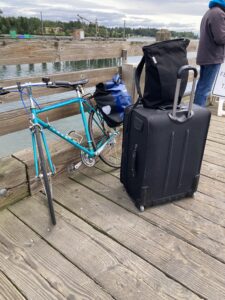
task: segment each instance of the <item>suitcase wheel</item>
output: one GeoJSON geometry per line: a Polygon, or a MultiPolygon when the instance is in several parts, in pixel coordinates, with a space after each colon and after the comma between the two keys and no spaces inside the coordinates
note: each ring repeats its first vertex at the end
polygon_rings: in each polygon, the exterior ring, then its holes
{"type": "Polygon", "coordinates": [[[142,204],[139,208],[140,212],[144,212],[145,209],[143,205],[142,204]]]}

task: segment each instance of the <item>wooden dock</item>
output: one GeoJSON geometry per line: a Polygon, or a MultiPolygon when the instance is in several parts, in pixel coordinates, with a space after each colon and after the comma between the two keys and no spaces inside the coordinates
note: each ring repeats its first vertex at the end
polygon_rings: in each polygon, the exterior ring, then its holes
{"type": "Polygon", "coordinates": [[[195,197],[148,209],[144,213],[140,213],[130,200],[119,180],[119,170],[113,170],[99,161],[95,167],[83,169],[69,177],[65,174],[55,179],[54,186],[54,201],[57,219],[57,224],[54,228],[50,223],[45,197],[42,193],[38,193],[15,204],[0,212],[0,299],[14,300],[21,299],[37,300],[64,299],[70,300],[85,299],[112,299],[131,300],[144,299],[148,300],[165,299],[204,299],[221,300],[225,299],[225,119],[213,115],[201,172],[202,174],[198,191],[195,197]]]}

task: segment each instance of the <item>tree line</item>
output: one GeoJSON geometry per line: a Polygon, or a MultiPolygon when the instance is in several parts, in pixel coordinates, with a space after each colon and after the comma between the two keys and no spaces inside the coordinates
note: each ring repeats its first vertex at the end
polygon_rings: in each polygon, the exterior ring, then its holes
{"type": "MultiPolygon", "coordinates": [[[[48,28],[47,34],[52,35],[56,35],[55,28],[58,28],[57,35],[67,36],[71,34],[74,29],[78,29],[83,28],[85,32],[86,37],[96,36],[96,33],[99,37],[116,38],[126,37],[133,36],[144,36],[155,37],[158,29],[154,28],[146,28],[138,27],[140,28],[121,27],[117,27],[113,28],[102,26],[98,26],[96,30],[96,24],[92,23],[88,24],[80,21],[73,21],[67,22],[44,20],[42,24],[41,19],[33,17],[29,18],[25,17],[5,17],[0,15],[0,34],[9,34],[10,31],[15,31],[20,34],[42,35],[42,27],[44,30],[43,34],[46,34],[46,28],[48,28]]],[[[171,33],[172,37],[198,38],[193,32],[180,32],[172,31],[171,33]]]]}

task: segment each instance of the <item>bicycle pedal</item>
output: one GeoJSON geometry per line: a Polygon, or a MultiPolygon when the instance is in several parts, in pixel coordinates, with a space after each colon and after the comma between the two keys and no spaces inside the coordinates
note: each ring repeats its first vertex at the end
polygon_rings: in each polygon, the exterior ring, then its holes
{"type": "Polygon", "coordinates": [[[67,168],[67,172],[70,173],[72,173],[79,169],[83,163],[82,162],[82,161],[79,162],[75,164],[75,163],[70,164],[67,168]]]}
{"type": "Polygon", "coordinates": [[[75,165],[74,166],[75,170],[79,169],[83,163],[82,162],[81,160],[80,162],[75,165]]]}

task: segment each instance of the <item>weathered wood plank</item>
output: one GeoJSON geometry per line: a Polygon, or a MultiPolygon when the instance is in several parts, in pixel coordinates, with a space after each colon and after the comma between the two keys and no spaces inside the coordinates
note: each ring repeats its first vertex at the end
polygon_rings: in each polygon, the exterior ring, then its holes
{"type": "Polygon", "coordinates": [[[211,117],[211,121],[212,119],[213,121],[225,124],[225,118],[223,117],[217,117],[219,116],[212,115],[211,117]]]}
{"type": "MultiPolygon", "coordinates": [[[[133,253],[105,235],[101,233],[70,212],[59,205],[55,204],[55,208],[57,213],[57,226],[47,231],[49,219],[48,213],[46,208],[43,204],[43,196],[32,203],[29,199],[25,200],[23,205],[15,205],[9,209],[41,235],[44,240],[45,240],[93,279],[116,299],[126,300],[137,299],[198,299],[198,297],[187,289],[170,279],[154,267],[133,253]],[[32,214],[31,211],[38,211],[38,214],[32,214]]],[[[79,211],[86,211],[79,197],[79,188],[75,187],[73,191],[73,197],[66,200],[72,201],[79,211]]],[[[112,211],[108,211],[104,217],[111,215],[110,220],[114,218],[116,212],[116,219],[120,218],[126,212],[117,207],[112,211]]],[[[107,227],[105,233],[110,232],[113,227],[113,223],[107,222],[107,227]]],[[[101,206],[97,204],[96,209],[101,217],[102,211],[101,206]]],[[[217,287],[216,295],[220,295],[224,288],[217,287]]],[[[220,270],[220,265],[218,265],[218,280],[221,275],[220,270]]],[[[165,261],[170,261],[168,254],[165,261]]],[[[215,297],[213,283],[212,285],[212,290],[215,297]]],[[[91,224],[94,221],[90,219],[91,224]]],[[[213,274],[210,278],[214,278],[213,274]]]]}
{"type": "Polygon", "coordinates": [[[207,140],[206,147],[206,149],[211,151],[212,152],[220,154],[225,155],[225,146],[221,144],[217,143],[213,141],[207,140]]]}
{"type": "MultiPolygon", "coordinates": [[[[224,295],[223,284],[217,288],[215,292],[221,291],[221,295],[211,294],[212,290],[207,287],[213,287],[214,279],[217,285],[219,280],[214,277],[219,275],[220,280],[225,281],[225,273],[224,264],[212,258],[196,248],[176,237],[169,234],[168,230],[165,231],[134,214],[138,214],[131,201],[127,201],[125,193],[119,194],[117,188],[112,189],[104,185],[98,184],[99,188],[95,188],[97,193],[93,192],[81,185],[73,183],[69,184],[68,182],[57,182],[55,189],[55,199],[61,203],[83,219],[124,245],[143,258],[177,281],[181,283],[204,298],[211,299],[224,295]],[[109,199],[109,191],[114,201],[127,208],[131,213],[119,206],[99,195],[103,194],[109,199]],[[216,265],[220,266],[220,271],[214,271],[217,269],[216,265]],[[73,200],[76,193],[76,201],[73,200]],[[66,184],[66,189],[62,189],[66,184]]],[[[86,178],[89,183],[91,190],[96,181],[80,175],[76,177],[84,186],[86,178]]],[[[147,219],[147,210],[144,215],[147,219]]],[[[157,218],[163,218],[163,215],[157,218]]],[[[172,221],[169,225],[172,226],[172,221]]]]}
{"type": "Polygon", "coordinates": [[[22,41],[5,41],[4,45],[0,46],[0,65],[19,64],[30,64],[46,62],[69,61],[75,61],[91,59],[109,58],[116,57],[121,57],[122,49],[129,48],[130,43],[125,41],[77,41],[73,40],[71,41],[67,40],[55,41],[33,40],[28,41],[24,40],[22,41]]]}
{"type": "MultiPolygon", "coordinates": [[[[58,41],[50,40],[52,41],[36,40],[4,40],[0,46],[0,65],[17,64],[25,64],[46,62],[67,61],[69,60],[74,61],[92,59],[96,59],[117,57],[121,57],[123,48],[127,50],[129,56],[133,56],[142,55],[142,47],[150,42],[138,42],[116,41],[105,40],[103,41],[87,41],[64,40],[58,41]]],[[[196,52],[198,41],[192,41],[188,47],[188,51],[196,52]]]]}
{"type": "Polygon", "coordinates": [[[210,133],[212,132],[209,131],[207,138],[210,142],[211,141],[215,142],[219,144],[225,145],[225,137],[224,135],[218,134],[214,132],[210,133]]]}
{"type": "MultiPolygon", "coordinates": [[[[27,114],[23,107],[20,109],[12,110],[4,112],[0,114],[0,135],[4,135],[9,133],[27,128],[29,125],[29,119],[27,114]]],[[[79,107],[76,103],[72,105],[68,105],[62,108],[49,111],[40,115],[45,120],[48,116],[49,121],[52,121],[68,117],[79,113],[79,107]]],[[[99,82],[104,81],[111,78],[117,72],[118,68],[112,68],[108,69],[101,70],[100,74],[98,69],[95,75],[92,71],[92,79],[90,84],[93,86],[99,82]]],[[[77,72],[77,74],[72,73],[73,76],[69,74],[65,74],[61,77],[59,77],[59,74],[54,76],[54,80],[67,80],[72,81],[81,79],[78,77],[81,76],[81,72],[77,72]],[[77,79],[69,78],[69,76],[74,77],[77,77],[77,79]]],[[[62,89],[37,89],[37,93],[36,96],[40,96],[40,91],[43,95],[47,92],[51,91],[51,93],[55,93],[57,90],[62,91],[62,89]]],[[[9,101],[10,103],[10,98],[7,99],[8,95],[1,97],[1,100],[6,102],[9,101]]],[[[51,104],[60,103],[62,100],[56,100],[58,101],[51,102],[51,104]]],[[[46,101],[46,104],[42,104],[41,107],[44,107],[49,104],[46,101]]],[[[15,97],[14,92],[12,97],[15,97]]],[[[7,85],[5,81],[5,86],[8,86],[7,85]]],[[[74,98],[76,95],[74,92],[74,98]]]]}
{"type": "MultiPolygon", "coordinates": [[[[28,299],[33,299],[37,300],[62,299],[112,299],[110,295],[105,292],[93,281],[59,253],[42,240],[42,238],[36,234],[11,213],[5,210],[1,212],[0,225],[0,258],[1,266],[0,268],[23,294],[28,299]]],[[[54,231],[50,233],[49,230],[47,234],[54,234],[54,231]]],[[[33,202],[33,198],[28,200],[33,202]]]]}
{"type": "MultiPolygon", "coordinates": [[[[225,211],[225,188],[224,184],[208,177],[201,175],[199,186],[198,188],[199,192],[197,192],[195,197],[193,198],[184,199],[181,201],[174,202],[174,204],[184,208],[189,209],[203,217],[221,226],[225,227],[225,222],[224,217],[225,211]]],[[[96,166],[97,168],[106,172],[110,172],[110,174],[118,178],[120,177],[120,170],[115,170],[111,171],[111,168],[100,162],[96,166]]]]}
{"type": "Polygon", "coordinates": [[[29,190],[27,180],[26,168],[24,164],[16,159],[11,157],[0,158],[0,191],[1,189],[0,198],[0,209],[17,201],[20,200],[29,195],[29,190]]]}
{"type": "MultiPolygon", "coordinates": [[[[177,236],[200,249],[206,253],[215,257],[224,262],[225,262],[225,229],[203,218],[194,212],[188,212],[172,204],[166,204],[168,205],[157,206],[146,210],[145,214],[143,214],[143,218],[176,236],[177,236]]],[[[131,200],[125,191],[123,187],[117,178],[94,168],[90,170],[84,170],[81,172],[89,177],[87,177],[78,175],[74,177],[76,181],[80,183],[123,207],[128,208],[135,214],[139,214],[139,211],[133,206],[131,209],[130,204],[131,200]]]]}
{"type": "Polygon", "coordinates": [[[212,197],[216,199],[221,199],[219,200],[225,201],[225,187],[224,182],[221,182],[217,180],[211,178],[207,176],[201,176],[201,179],[198,187],[198,191],[199,191],[202,193],[212,197]]]}
{"type": "MultiPolygon", "coordinates": [[[[204,154],[204,161],[215,165],[220,167],[218,171],[219,171],[223,173],[224,170],[222,169],[225,168],[225,153],[223,154],[219,153],[220,150],[223,151],[223,149],[218,149],[220,148],[215,149],[215,152],[213,148],[206,147],[204,154]]],[[[217,172],[217,167],[215,167],[215,170],[213,170],[214,173],[217,172]]],[[[222,175],[221,173],[221,175],[223,179],[223,174],[222,175]]],[[[203,171],[202,173],[204,174],[203,171]]],[[[224,147],[225,149],[225,146],[224,147]]]]}
{"type": "Polygon", "coordinates": [[[183,208],[188,211],[190,210],[197,214],[214,223],[222,226],[225,227],[225,217],[224,219],[225,211],[225,200],[224,202],[204,194],[197,192],[194,198],[184,199],[182,201],[178,201],[174,203],[176,205],[183,208]]]}
{"type": "Polygon", "coordinates": [[[210,134],[211,133],[215,133],[220,134],[223,136],[225,136],[225,132],[223,127],[221,126],[216,126],[212,124],[211,125],[209,129],[210,134]]]}
{"type": "MultiPolygon", "coordinates": [[[[0,136],[24,129],[29,128],[30,124],[29,116],[26,111],[22,108],[14,111],[5,112],[0,114],[0,136]]],[[[73,105],[68,105],[58,109],[56,109],[43,113],[39,115],[44,121],[49,120],[49,122],[68,117],[75,115],[79,113],[79,108],[78,104],[71,104],[73,105]]],[[[57,102],[52,102],[51,105],[56,104],[62,102],[60,101],[55,101],[57,102]]],[[[42,107],[48,106],[46,105],[42,105],[42,107]]]]}
{"type": "MultiPolygon", "coordinates": [[[[106,68],[90,70],[86,70],[67,73],[50,74],[48,75],[52,81],[62,80],[63,81],[68,81],[72,82],[77,81],[84,79],[88,79],[90,81],[84,87],[94,87],[97,83],[112,79],[110,78],[121,69],[116,67],[112,67],[110,68],[106,68]]],[[[64,92],[67,89],[63,88],[52,89],[46,88],[33,88],[33,96],[37,98],[41,96],[64,92]]],[[[19,97],[18,93],[11,93],[0,97],[0,103],[7,103],[15,101],[18,101],[19,97]]],[[[32,77],[20,77],[20,83],[31,82],[41,82],[43,76],[34,76],[32,77]]],[[[8,86],[15,85],[18,79],[11,79],[7,80],[0,80],[0,86],[8,86]]]]}
{"type": "Polygon", "coordinates": [[[203,161],[201,170],[201,174],[202,174],[213,179],[220,181],[225,183],[225,168],[224,166],[216,165],[216,164],[205,161],[203,161]]]}
{"type": "MultiPolygon", "coordinates": [[[[58,175],[66,169],[70,163],[80,161],[80,151],[65,141],[61,140],[56,142],[52,142],[48,144],[51,155],[52,161],[56,168],[56,175],[58,175]]],[[[31,194],[32,194],[42,189],[41,181],[35,177],[35,172],[33,156],[33,152],[32,148],[28,148],[20,151],[12,155],[20,161],[25,165],[26,165],[28,181],[31,194]]]]}
{"type": "Polygon", "coordinates": [[[0,269],[0,299],[3,300],[25,300],[25,299],[22,295],[15,287],[7,278],[7,277],[3,275],[3,274],[0,269]]]}

